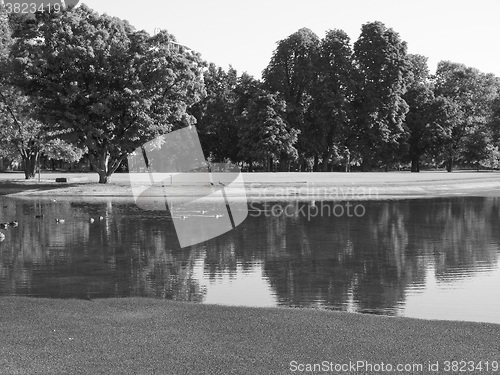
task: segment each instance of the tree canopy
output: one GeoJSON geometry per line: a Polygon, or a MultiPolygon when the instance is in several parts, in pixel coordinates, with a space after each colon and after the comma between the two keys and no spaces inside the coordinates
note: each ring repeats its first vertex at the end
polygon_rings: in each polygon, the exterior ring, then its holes
{"type": "Polygon", "coordinates": [[[408,64],[406,43],[402,41],[397,33],[380,22],[373,22],[363,25],[360,37],[354,44],[354,57],[356,68],[356,91],[354,104],[356,113],[357,141],[358,150],[362,156],[363,168],[368,171],[374,162],[389,162],[393,160],[404,136],[403,122],[409,107],[403,98],[406,88],[408,77],[408,64]]]}
{"type": "Polygon", "coordinates": [[[69,140],[77,145],[88,149],[90,161],[99,174],[101,183],[105,183],[129,153],[146,142],[175,128],[193,124],[195,121],[188,108],[201,99],[204,90],[201,70],[204,64],[199,55],[176,45],[173,36],[164,31],[152,36],[143,31],[135,31],[130,24],[117,18],[99,14],[83,5],[57,13],[38,13],[34,22],[20,32],[12,51],[15,61],[16,84],[26,94],[37,98],[38,116],[42,121],[67,132],[69,140]]]}
{"type": "Polygon", "coordinates": [[[435,74],[430,74],[426,56],[408,54],[406,43],[395,30],[378,21],[362,24],[360,36],[353,43],[343,30],[331,29],[321,38],[308,28],[302,28],[279,41],[260,80],[231,68],[226,70],[202,60],[200,55],[181,45],[165,29],[154,35],[135,30],[127,21],[97,13],[84,5],[78,7],[63,6],[60,12],[38,12],[28,17],[0,10],[0,156],[16,153],[23,158],[27,178],[33,177],[35,165],[41,153],[48,157],[75,160],[85,152],[101,183],[105,183],[132,151],[160,135],[196,123],[204,151],[210,161],[238,163],[267,170],[301,170],[312,169],[318,171],[385,168],[411,164],[411,170],[418,173],[422,166],[444,166],[452,172],[454,165],[500,167],[500,79],[460,63],[441,61],[435,74]]]}
{"type": "Polygon", "coordinates": [[[485,74],[474,68],[468,67],[463,64],[441,61],[438,66],[435,78],[435,92],[438,97],[443,97],[455,107],[455,111],[449,120],[450,134],[445,143],[447,166],[448,171],[452,170],[454,164],[463,155],[468,161],[478,162],[488,157],[484,152],[491,139],[491,125],[494,112],[494,103],[500,92],[499,79],[491,74],[485,74]]]}

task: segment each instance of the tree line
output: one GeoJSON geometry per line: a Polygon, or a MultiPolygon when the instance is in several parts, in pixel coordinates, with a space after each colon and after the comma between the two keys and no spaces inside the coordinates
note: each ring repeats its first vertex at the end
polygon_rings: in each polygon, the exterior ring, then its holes
{"type": "Polygon", "coordinates": [[[26,178],[31,178],[40,155],[78,161],[84,154],[99,175],[99,181],[104,184],[134,150],[155,137],[195,123],[208,161],[237,163],[251,170],[368,170],[411,165],[412,171],[419,171],[422,165],[445,166],[450,172],[455,164],[498,168],[500,164],[500,79],[462,64],[441,61],[434,76],[430,74],[425,56],[407,54],[407,45],[395,31],[378,22],[363,24],[359,39],[353,45],[344,30],[330,30],[322,40],[310,30],[303,28],[279,42],[260,80],[230,68],[226,70],[204,61],[199,54],[177,43],[175,37],[164,30],[154,35],[136,29],[126,21],[97,13],[85,5],[64,7],[60,12],[37,12],[33,18],[0,10],[0,156],[17,154],[23,161],[26,178]]]}
{"type": "Polygon", "coordinates": [[[247,163],[250,167],[255,163],[265,170],[307,170],[322,171],[358,169],[363,171],[411,166],[411,171],[418,172],[422,166],[444,167],[451,172],[454,166],[498,168],[500,164],[499,142],[500,128],[500,78],[463,64],[441,60],[434,75],[430,75],[426,56],[407,54],[407,46],[397,33],[380,22],[372,22],[362,26],[360,38],[353,44],[343,30],[329,30],[322,40],[307,28],[301,29],[279,42],[260,82],[245,74],[238,77],[233,68],[226,72],[212,64],[204,73],[207,96],[195,106],[199,129],[211,156],[218,161],[228,160],[247,163]]]}

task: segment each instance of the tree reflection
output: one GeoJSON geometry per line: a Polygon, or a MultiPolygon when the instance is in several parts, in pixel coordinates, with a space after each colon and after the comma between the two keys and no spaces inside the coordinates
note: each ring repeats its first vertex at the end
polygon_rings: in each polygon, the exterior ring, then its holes
{"type": "MultiPolygon", "coordinates": [[[[235,264],[250,265],[255,258],[264,264],[265,273],[281,304],[291,306],[319,306],[345,310],[350,304],[355,311],[365,312],[386,313],[403,303],[407,287],[424,285],[427,269],[432,266],[436,268],[438,278],[469,274],[487,264],[493,267],[497,262],[499,246],[498,223],[499,198],[468,198],[446,199],[439,199],[394,201],[390,202],[364,202],[366,213],[363,217],[317,217],[309,219],[293,215],[249,217],[241,227],[208,243],[205,267],[213,278],[220,273],[235,270],[235,264]],[[227,251],[226,243],[231,243],[232,252],[227,251]]],[[[298,208],[309,203],[295,203],[298,208]]],[[[284,207],[293,203],[280,203],[284,207]]]]}
{"type": "MultiPolygon", "coordinates": [[[[181,250],[171,220],[162,212],[143,211],[130,203],[108,201],[89,203],[72,203],[68,201],[3,200],[0,210],[1,217],[17,219],[20,226],[6,230],[6,239],[0,243],[0,295],[16,294],[63,298],[82,298],[144,296],[190,301],[203,301],[206,290],[193,270],[202,268],[205,277],[215,280],[223,275],[236,278],[238,269],[249,270],[257,264],[262,265],[265,276],[281,305],[294,306],[318,306],[335,309],[349,309],[362,312],[387,313],[404,302],[407,288],[423,285],[429,268],[434,268],[438,279],[444,281],[471,274],[487,266],[494,267],[499,257],[499,198],[468,198],[362,202],[366,213],[359,217],[320,216],[307,218],[303,215],[314,202],[272,203],[287,214],[272,216],[262,204],[236,229],[212,240],[181,250]],[[57,224],[55,218],[65,218],[65,224],[57,224]]],[[[334,206],[335,202],[324,203],[334,206]]]]}
{"type": "Polygon", "coordinates": [[[171,220],[164,215],[139,210],[130,204],[116,204],[105,202],[96,204],[63,202],[10,201],[1,216],[11,215],[18,218],[19,226],[8,231],[6,239],[0,248],[0,294],[11,294],[58,298],[82,298],[144,296],[195,301],[203,300],[204,290],[192,276],[193,262],[201,255],[194,250],[180,251],[171,220]],[[65,218],[64,224],[57,223],[55,218],[65,218]]]}

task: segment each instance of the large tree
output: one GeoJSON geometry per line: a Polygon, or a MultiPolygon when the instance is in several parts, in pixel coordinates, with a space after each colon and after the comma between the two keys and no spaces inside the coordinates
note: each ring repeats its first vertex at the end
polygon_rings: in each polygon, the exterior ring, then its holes
{"type": "Polygon", "coordinates": [[[48,127],[31,116],[31,112],[33,108],[33,104],[30,98],[19,93],[15,88],[3,85],[0,89],[0,120],[1,124],[0,133],[0,151],[1,155],[15,158],[19,155],[22,161],[26,180],[34,177],[37,164],[42,150],[46,142],[53,138],[53,134],[48,127]]]}
{"type": "Polygon", "coordinates": [[[190,106],[197,102],[204,91],[201,70],[203,63],[198,55],[177,44],[173,36],[164,31],[152,36],[143,31],[137,31],[125,21],[105,15],[100,15],[83,5],[77,8],[65,10],[59,13],[36,14],[36,18],[29,27],[20,30],[13,52],[16,62],[16,83],[26,94],[38,98],[39,119],[69,132],[71,141],[79,146],[88,148],[90,162],[99,175],[99,183],[105,183],[129,153],[146,142],[173,129],[194,123],[196,119],[188,113],[190,106]]]}
{"type": "Polygon", "coordinates": [[[316,63],[316,75],[313,87],[311,88],[312,102],[309,113],[312,119],[309,138],[314,140],[314,146],[322,160],[322,170],[327,172],[330,160],[348,148],[351,140],[349,130],[352,125],[353,116],[352,109],[352,104],[354,88],[352,52],[349,38],[343,30],[330,30],[320,42],[319,57],[316,63]]]}
{"type": "Polygon", "coordinates": [[[387,164],[400,157],[400,147],[405,135],[403,123],[408,107],[403,98],[406,89],[408,70],[406,43],[402,41],[397,33],[380,22],[373,22],[362,25],[362,33],[354,45],[354,56],[356,67],[356,78],[357,88],[354,102],[357,119],[356,123],[357,143],[358,150],[362,156],[362,170],[368,170],[377,162],[387,164]]]}
{"type": "Polygon", "coordinates": [[[409,107],[409,110],[405,117],[405,123],[408,134],[407,140],[408,146],[408,155],[411,162],[411,172],[420,172],[420,159],[431,147],[435,139],[439,132],[438,124],[436,122],[436,108],[437,104],[434,96],[433,87],[430,77],[427,65],[427,58],[420,55],[409,55],[410,75],[408,81],[408,89],[403,97],[409,107]]]}
{"type": "Polygon", "coordinates": [[[25,95],[12,84],[12,61],[10,54],[14,40],[12,36],[12,26],[18,26],[19,16],[15,19],[9,20],[7,12],[3,5],[0,5],[0,125],[0,153],[3,157],[16,158],[21,157],[26,179],[33,178],[40,154],[44,145],[53,135],[48,127],[33,117],[33,109],[36,104],[30,97],[25,95]]]}
{"type": "Polygon", "coordinates": [[[491,123],[493,112],[493,103],[498,94],[498,79],[491,74],[485,74],[474,68],[468,67],[462,64],[442,60],[438,65],[435,80],[435,93],[437,97],[442,97],[454,104],[459,114],[453,113],[453,121],[450,121],[451,131],[451,136],[445,146],[447,170],[451,172],[455,162],[460,160],[464,162],[463,156],[474,158],[473,163],[485,158],[484,153],[477,153],[477,144],[488,145],[492,136],[487,125],[491,123]],[[474,142],[470,142],[470,137],[474,138],[474,142]]]}
{"type": "Polygon", "coordinates": [[[286,120],[292,128],[301,130],[298,145],[300,152],[306,156],[313,156],[318,153],[315,144],[315,136],[312,130],[314,126],[307,114],[312,103],[311,91],[316,80],[317,70],[316,66],[319,53],[320,39],[310,29],[302,28],[279,42],[267,67],[263,72],[263,78],[266,88],[271,92],[279,92],[286,102],[287,108],[286,120]]]}
{"type": "Polygon", "coordinates": [[[236,69],[230,68],[227,72],[211,63],[208,68],[204,73],[204,81],[206,92],[206,96],[198,103],[194,106],[193,113],[197,119],[197,128],[199,132],[202,145],[207,157],[209,157],[215,161],[222,162],[228,159],[233,161],[237,161],[238,147],[237,149],[238,139],[237,119],[236,106],[237,96],[235,91],[238,80],[236,69]]]}
{"type": "Polygon", "coordinates": [[[286,103],[278,98],[277,94],[271,94],[263,90],[251,98],[241,116],[239,130],[239,144],[240,150],[239,154],[242,159],[247,160],[251,163],[254,161],[262,162],[266,171],[270,171],[275,161],[279,160],[281,162],[289,160],[293,160],[297,158],[297,151],[295,147],[299,130],[291,128],[284,119],[285,115],[286,103]]]}

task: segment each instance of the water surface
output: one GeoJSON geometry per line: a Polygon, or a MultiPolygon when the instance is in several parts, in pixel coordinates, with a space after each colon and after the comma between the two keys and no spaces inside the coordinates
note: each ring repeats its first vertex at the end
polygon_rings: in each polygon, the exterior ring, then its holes
{"type": "MultiPolygon", "coordinates": [[[[500,197],[464,197],[362,202],[364,215],[338,216],[331,214],[309,217],[302,215],[319,202],[280,202],[251,205],[249,218],[236,229],[210,241],[184,249],[180,249],[171,219],[162,212],[143,211],[131,203],[110,200],[103,202],[74,202],[62,200],[23,200],[1,197],[0,202],[0,222],[17,220],[19,225],[2,231],[7,236],[0,244],[0,295],[17,295],[58,298],[98,298],[140,296],[230,305],[312,307],[346,311],[437,319],[449,319],[500,323],[500,197]],[[287,215],[269,215],[269,207],[281,208],[287,215]],[[57,223],[55,218],[65,218],[65,223],[57,223]]],[[[320,202],[334,208],[339,202],[320,202]]]]}

